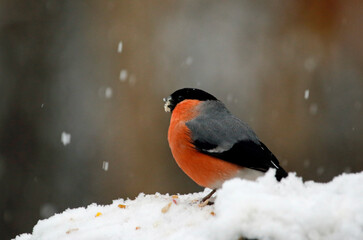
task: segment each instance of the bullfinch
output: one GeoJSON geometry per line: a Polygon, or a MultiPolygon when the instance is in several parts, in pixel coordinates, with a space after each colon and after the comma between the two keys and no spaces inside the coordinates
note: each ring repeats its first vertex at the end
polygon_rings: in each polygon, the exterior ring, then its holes
{"type": "Polygon", "coordinates": [[[286,172],[279,164],[278,160],[264,144],[259,139],[255,133],[247,124],[230,113],[223,103],[212,95],[202,90],[194,88],[184,88],[174,92],[168,97],[163,99],[165,103],[164,108],[166,112],[171,112],[171,118],[168,133],[168,141],[172,154],[178,165],[187,175],[199,185],[214,190],[201,200],[206,202],[222,184],[226,180],[236,177],[253,180],[262,175],[271,168],[276,169],[275,177],[278,181],[287,176],[286,172]]]}

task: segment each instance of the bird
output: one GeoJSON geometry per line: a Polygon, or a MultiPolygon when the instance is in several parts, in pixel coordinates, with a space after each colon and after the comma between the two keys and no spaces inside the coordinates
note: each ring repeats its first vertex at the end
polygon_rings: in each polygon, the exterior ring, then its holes
{"type": "Polygon", "coordinates": [[[178,166],[195,182],[199,185],[213,190],[200,201],[207,202],[221,185],[227,180],[237,177],[250,180],[254,180],[261,176],[271,168],[276,169],[275,178],[279,181],[283,178],[287,177],[287,173],[280,165],[278,160],[275,156],[260,140],[250,126],[232,114],[222,102],[208,92],[195,88],[183,88],[174,92],[169,96],[164,99],[164,110],[171,113],[170,122],[168,132],[168,141],[171,152],[178,166]]]}

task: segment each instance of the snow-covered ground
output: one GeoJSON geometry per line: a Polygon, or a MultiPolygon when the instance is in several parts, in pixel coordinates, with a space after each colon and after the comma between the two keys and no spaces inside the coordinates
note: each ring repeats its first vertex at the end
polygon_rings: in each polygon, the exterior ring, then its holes
{"type": "Polygon", "coordinates": [[[82,239],[110,239],[114,240],[123,239],[135,240],[140,239],[177,239],[184,240],[237,239],[242,236],[249,238],[264,239],[325,239],[329,240],[354,239],[359,240],[363,239],[363,172],[354,174],[344,174],[337,177],[330,182],[325,184],[312,182],[304,182],[293,174],[278,184],[274,178],[272,170],[255,182],[237,179],[226,182],[218,192],[213,206],[200,207],[197,202],[210,191],[207,189],[203,192],[191,194],[174,196],[157,194],[153,195],[140,194],[135,200],[115,200],[112,204],[104,206],[93,204],[85,208],[70,209],[44,220],[40,220],[35,226],[32,234],[24,234],[17,236],[15,240],[82,239]]]}

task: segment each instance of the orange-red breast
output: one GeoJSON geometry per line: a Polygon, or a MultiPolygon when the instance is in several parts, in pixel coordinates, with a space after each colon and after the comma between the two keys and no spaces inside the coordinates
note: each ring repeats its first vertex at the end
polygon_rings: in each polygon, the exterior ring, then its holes
{"type": "Polygon", "coordinates": [[[276,169],[275,179],[280,180],[288,175],[279,164],[278,160],[270,151],[259,139],[253,130],[245,123],[230,113],[223,103],[210,94],[202,90],[193,88],[184,88],[176,91],[168,97],[163,99],[165,103],[164,107],[166,112],[171,112],[171,119],[168,134],[168,139],[172,154],[180,168],[192,179],[198,184],[215,190],[206,197],[208,198],[221,186],[224,181],[235,177],[239,177],[253,180],[260,176],[270,168],[276,169]]]}

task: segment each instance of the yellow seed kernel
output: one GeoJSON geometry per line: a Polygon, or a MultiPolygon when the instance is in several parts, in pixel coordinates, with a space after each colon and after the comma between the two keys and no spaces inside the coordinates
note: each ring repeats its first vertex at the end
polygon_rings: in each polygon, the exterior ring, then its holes
{"type": "Polygon", "coordinates": [[[74,229],[69,229],[66,233],[66,234],[70,234],[72,232],[80,230],[77,228],[72,228],[74,229]]]}
{"type": "Polygon", "coordinates": [[[168,212],[168,211],[170,208],[172,204],[171,202],[169,203],[161,209],[161,212],[164,213],[168,212]]]}
{"type": "Polygon", "coordinates": [[[103,213],[99,212],[94,216],[97,217],[98,217],[102,215],[102,214],[103,213]]]}
{"type": "Polygon", "coordinates": [[[120,204],[117,206],[122,209],[126,208],[126,205],[120,204]]]}

